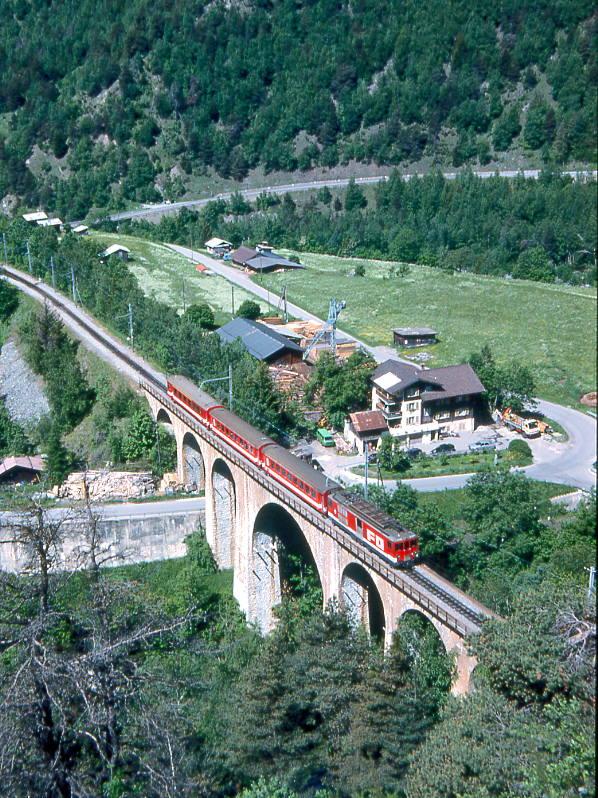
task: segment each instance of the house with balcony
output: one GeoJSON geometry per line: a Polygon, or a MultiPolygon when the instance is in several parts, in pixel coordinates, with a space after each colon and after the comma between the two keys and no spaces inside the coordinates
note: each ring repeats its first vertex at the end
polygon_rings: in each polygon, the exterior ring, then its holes
{"type": "Polygon", "coordinates": [[[376,368],[373,374],[372,409],[380,411],[386,420],[390,434],[409,444],[437,440],[443,432],[470,432],[474,430],[482,408],[482,396],[485,390],[475,372],[469,364],[427,369],[393,360],[387,360],[376,368]]]}

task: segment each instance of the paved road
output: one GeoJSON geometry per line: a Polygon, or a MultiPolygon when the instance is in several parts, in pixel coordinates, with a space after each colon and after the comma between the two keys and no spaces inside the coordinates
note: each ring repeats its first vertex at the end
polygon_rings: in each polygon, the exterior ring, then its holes
{"type": "MultiPolygon", "coordinates": [[[[112,221],[118,221],[175,212],[184,207],[201,207],[217,199],[229,200],[233,192],[225,192],[212,197],[151,205],[147,205],[142,208],[130,211],[125,211],[113,214],[106,218],[112,221]]],[[[324,187],[335,188],[347,187],[350,177],[306,182],[302,182],[240,190],[240,194],[247,199],[254,199],[264,191],[275,194],[302,192],[313,190],[324,187]]],[[[502,177],[513,178],[522,174],[527,178],[537,179],[540,173],[536,168],[529,170],[500,170],[496,171],[480,170],[474,170],[474,174],[483,179],[489,178],[497,174],[502,177]]],[[[590,170],[579,170],[562,172],[576,179],[596,179],[597,172],[590,170]]],[[[376,183],[387,180],[390,175],[379,175],[367,177],[355,177],[355,183],[363,185],[376,183]]],[[[422,176],[426,173],[410,173],[402,175],[403,179],[407,181],[413,178],[422,176]]],[[[443,176],[447,179],[455,179],[459,172],[443,172],[443,176]]],[[[75,224],[80,222],[70,222],[75,224]]]]}
{"type": "MultiPolygon", "coordinates": [[[[542,400],[538,400],[538,410],[547,417],[558,423],[567,431],[569,439],[565,444],[535,446],[533,441],[535,463],[520,470],[529,477],[537,480],[569,485],[588,491],[596,486],[596,476],[591,469],[592,463],[597,459],[596,438],[597,429],[596,419],[583,412],[542,400]]],[[[363,478],[351,472],[350,468],[363,463],[363,456],[346,457],[323,451],[318,457],[328,475],[347,484],[363,484],[363,478]]],[[[460,488],[465,486],[471,474],[454,475],[412,479],[403,479],[404,483],[420,491],[426,492],[460,488]]],[[[374,465],[370,473],[370,480],[373,485],[376,481],[376,469],[374,465]]],[[[393,480],[385,480],[384,485],[391,490],[397,483],[393,480]]]]}
{"type": "MultiPolygon", "coordinates": [[[[165,244],[169,248],[186,257],[194,263],[201,263],[228,281],[276,307],[281,299],[279,295],[255,283],[247,273],[235,267],[226,265],[222,260],[216,259],[185,247],[173,244],[165,244]]],[[[379,346],[373,347],[337,327],[337,334],[338,338],[354,341],[360,346],[371,354],[377,362],[383,362],[391,357],[412,365],[417,365],[410,361],[399,358],[395,350],[390,347],[379,346]]],[[[316,322],[323,325],[323,320],[295,304],[287,301],[287,307],[290,314],[298,319],[316,322]]]]}
{"type": "MultiPolygon", "coordinates": [[[[569,440],[564,446],[557,448],[552,457],[549,452],[538,462],[524,469],[529,476],[537,479],[571,485],[587,490],[595,486],[596,479],[590,467],[596,459],[596,419],[580,411],[539,399],[538,409],[548,417],[559,423],[568,432],[569,440]]],[[[68,315],[62,312],[61,317],[66,326],[89,348],[137,384],[139,377],[135,370],[121,361],[113,352],[100,344],[68,315]]],[[[405,481],[418,489],[430,491],[461,487],[467,482],[468,475],[447,476],[405,481]]],[[[89,325],[94,327],[104,335],[109,335],[98,322],[63,296],[44,286],[50,294],[55,294],[59,301],[70,306],[85,319],[89,325]]],[[[156,375],[163,380],[163,376],[129,348],[114,337],[110,336],[118,347],[146,369],[154,371],[156,375]]],[[[40,295],[18,282],[11,281],[18,288],[25,291],[38,301],[43,301],[40,295]]],[[[200,256],[212,269],[212,262],[222,269],[231,269],[220,262],[205,256],[200,256]]],[[[307,313],[296,306],[291,306],[291,313],[297,312],[300,318],[318,318],[307,313]]],[[[241,272],[234,270],[235,277],[249,278],[241,272]]],[[[253,288],[259,288],[252,283],[253,288]]],[[[180,250],[185,248],[175,247],[180,250]]]]}
{"type": "MultiPolygon", "coordinates": [[[[114,503],[92,505],[92,512],[105,521],[140,519],[164,516],[170,517],[205,511],[205,497],[190,497],[188,498],[176,498],[157,501],[114,503]]],[[[50,517],[58,518],[65,515],[79,519],[85,512],[83,507],[78,508],[75,504],[75,507],[54,507],[49,509],[48,513],[50,517]]],[[[12,519],[16,517],[14,513],[0,512],[0,524],[6,524],[12,519]]]]}

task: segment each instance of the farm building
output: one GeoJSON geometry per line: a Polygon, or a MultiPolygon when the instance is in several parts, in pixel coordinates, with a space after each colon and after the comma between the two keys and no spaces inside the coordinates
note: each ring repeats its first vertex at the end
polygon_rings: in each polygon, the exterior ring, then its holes
{"type": "Polygon", "coordinates": [[[52,218],[48,218],[37,221],[37,225],[43,227],[49,227],[58,230],[64,225],[61,219],[57,217],[52,218]]]}
{"type": "Polygon", "coordinates": [[[78,235],[88,235],[89,233],[89,227],[85,225],[81,224],[72,228],[72,232],[78,235]]]}
{"type": "Polygon", "coordinates": [[[436,440],[443,431],[463,432],[474,431],[481,407],[481,397],[485,390],[471,366],[467,364],[430,369],[425,369],[393,360],[387,360],[376,368],[373,374],[372,409],[381,411],[388,425],[389,432],[407,443],[436,440]]]}
{"type": "Polygon", "coordinates": [[[45,466],[43,459],[39,456],[12,456],[6,458],[0,462],[0,483],[5,484],[18,484],[24,482],[32,482],[37,481],[45,466]]]}
{"type": "Polygon", "coordinates": [[[266,362],[271,365],[288,365],[302,361],[302,350],[297,344],[265,325],[252,320],[237,317],[215,331],[223,343],[231,343],[238,340],[252,356],[261,361],[266,362]]]}
{"type": "Polygon", "coordinates": [[[383,413],[378,410],[370,410],[351,413],[345,422],[344,433],[345,438],[359,453],[363,454],[366,446],[371,449],[376,447],[381,436],[388,429],[386,420],[383,413]]]}
{"type": "Polygon", "coordinates": [[[122,260],[128,260],[130,254],[130,250],[126,247],[122,245],[118,244],[114,244],[110,246],[99,255],[100,259],[105,259],[109,257],[114,256],[118,257],[122,260]]]}
{"type": "Polygon", "coordinates": [[[221,257],[225,254],[231,251],[233,247],[232,243],[219,238],[212,238],[203,244],[206,250],[211,254],[217,257],[221,257]]]}
{"type": "Polygon", "coordinates": [[[252,271],[262,273],[284,268],[300,269],[305,268],[300,264],[296,263],[274,252],[269,245],[263,243],[254,248],[242,246],[231,253],[232,262],[237,265],[252,271]]]}
{"type": "Polygon", "coordinates": [[[27,213],[22,215],[22,217],[26,222],[30,223],[35,224],[39,222],[48,218],[46,213],[43,211],[37,211],[35,212],[27,213]]]}
{"type": "Polygon", "coordinates": [[[425,327],[402,327],[393,329],[393,340],[394,344],[404,347],[412,347],[425,346],[437,343],[437,332],[431,328],[425,327]]]}

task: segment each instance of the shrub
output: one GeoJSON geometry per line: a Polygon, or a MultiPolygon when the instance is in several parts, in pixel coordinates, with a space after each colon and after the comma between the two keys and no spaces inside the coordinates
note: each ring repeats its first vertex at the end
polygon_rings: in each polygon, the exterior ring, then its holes
{"type": "Polygon", "coordinates": [[[236,315],[239,317],[249,319],[257,319],[261,312],[260,306],[255,302],[251,300],[245,300],[239,307],[236,315]]]}
{"type": "Polygon", "coordinates": [[[520,457],[532,459],[532,452],[530,446],[525,440],[519,439],[515,439],[510,442],[508,448],[508,454],[511,459],[520,458],[520,457]]]}

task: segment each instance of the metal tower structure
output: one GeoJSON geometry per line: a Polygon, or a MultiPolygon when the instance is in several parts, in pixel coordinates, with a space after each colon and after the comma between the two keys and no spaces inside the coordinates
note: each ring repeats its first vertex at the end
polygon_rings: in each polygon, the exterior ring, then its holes
{"type": "Polygon", "coordinates": [[[336,331],[337,321],[341,312],[346,306],[345,300],[339,300],[332,298],[329,303],[329,309],[327,321],[310,342],[306,348],[302,360],[306,360],[308,356],[315,346],[327,336],[329,337],[333,357],[336,357],[336,331]]]}

